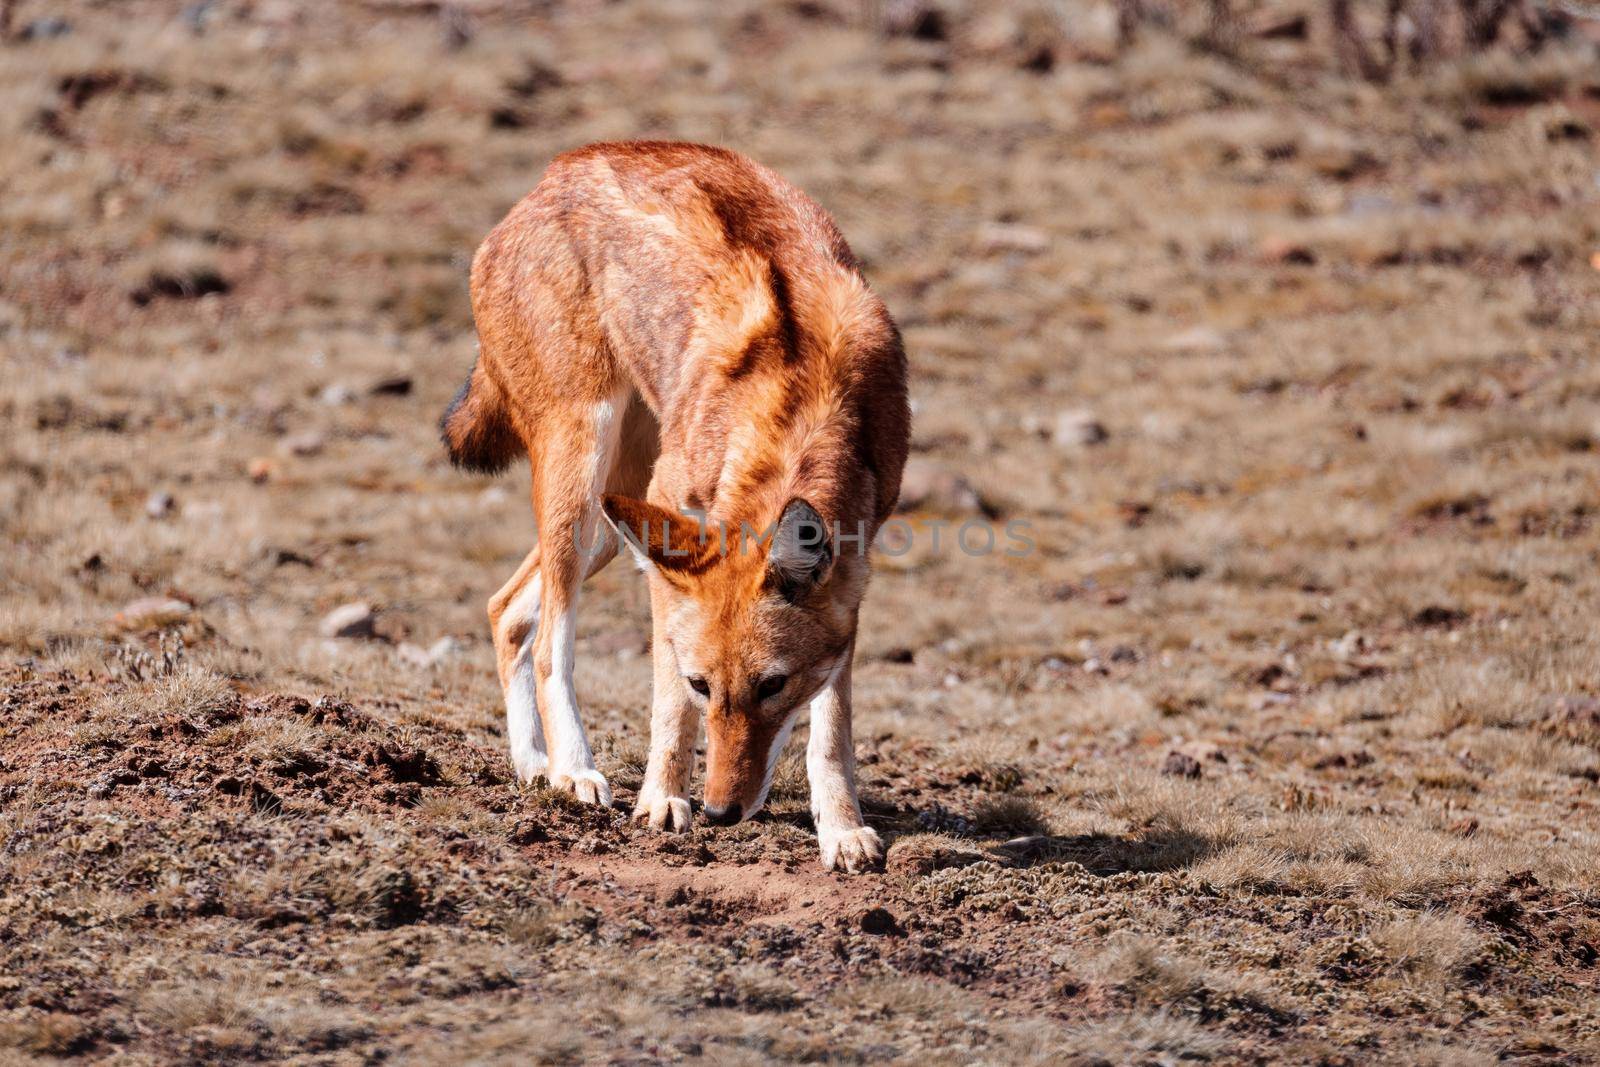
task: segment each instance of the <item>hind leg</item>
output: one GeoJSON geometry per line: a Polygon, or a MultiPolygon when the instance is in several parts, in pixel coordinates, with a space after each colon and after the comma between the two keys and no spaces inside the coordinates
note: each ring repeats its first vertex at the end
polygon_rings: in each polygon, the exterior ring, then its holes
{"type": "Polygon", "coordinates": [[[532,675],[548,758],[545,772],[552,787],[569,790],[582,800],[609,806],[611,799],[610,787],[596,768],[577,705],[573,682],[577,609],[582,580],[608,562],[616,549],[611,539],[600,534],[600,495],[610,478],[616,460],[628,396],[624,393],[549,418],[535,454],[539,457],[535,480],[535,501],[540,535],[539,582],[540,618],[531,650],[532,675]]]}
{"type": "MultiPolygon", "coordinates": [[[[539,548],[532,550],[512,578],[490,599],[488,611],[506,708],[507,737],[518,781],[526,785],[546,775],[549,762],[543,728],[537,708],[533,652],[539,621],[542,580],[538,570],[539,548]]],[[[591,560],[586,573],[591,574],[602,568],[616,552],[614,547],[591,560]]]]}
{"type": "MultiPolygon", "coordinates": [[[[511,579],[489,600],[488,611],[506,707],[508,741],[517,778],[526,785],[548,774],[550,761],[536,694],[535,647],[540,623],[543,580],[540,571],[540,547],[532,549],[511,579]]],[[[654,460],[657,436],[653,416],[636,395],[625,415],[619,443],[605,484],[608,491],[639,495],[648,481],[654,460]]],[[[606,566],[617,552],[615,539],[597,535],[573,546],[578,550],[580,582],[606,566]]],[[[570,642],[570,623],[564,639],[552,649],[552,660],[573,658],[570,642]]],[[[601,795],[600,787],[594,786],[594,799],[601,795]]]]}
{"type": "Polygon", "coordinates": [[[518,780],[526,784],[545,774],[548,764],[544,735],[536,706],[532,650],[539,623],[541,582],[538,566],[540,553],[536,546],[528,555],[513,576],[489,601],[488,612],[505,703],[507,734],[513,764],[518,780]]]}

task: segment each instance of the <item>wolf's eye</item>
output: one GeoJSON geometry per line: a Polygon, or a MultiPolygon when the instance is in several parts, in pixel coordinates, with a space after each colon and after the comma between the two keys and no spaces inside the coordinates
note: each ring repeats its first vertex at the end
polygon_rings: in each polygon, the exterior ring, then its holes
{"type": "Polygon", "coordinates": [[[765,700],[780,693],[786,686],[788,679],[788,675],[773,675],[762,679],[757,683],[756,694],[758,700],[765,700]]]}
{"type": "Polygon", "coordinates": [[[704,677],[698,676],[693,676],[686,679],[689,685],[695,692],[704,697],[709,697],[710,693],[710,686],[704,677]]]}

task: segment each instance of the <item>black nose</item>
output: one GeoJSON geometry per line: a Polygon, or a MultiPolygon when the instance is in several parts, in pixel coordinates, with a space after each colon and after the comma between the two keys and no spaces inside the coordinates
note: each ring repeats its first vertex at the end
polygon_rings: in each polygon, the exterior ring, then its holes
{"type": "Polygon", "coordinates": [[[726,805],[713,805],[707,804],[704,808],[703,813],[707,821],[712,825],[727,826],[733,825],[739,822],[742,814],[742,805],[736,801],[726,805]]]}

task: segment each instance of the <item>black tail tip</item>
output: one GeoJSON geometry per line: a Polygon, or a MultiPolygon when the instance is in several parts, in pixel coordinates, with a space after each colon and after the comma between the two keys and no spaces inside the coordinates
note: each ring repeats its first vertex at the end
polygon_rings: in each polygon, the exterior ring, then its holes
{"type": "Polygon", "coordinates": [[[492,475],[504,472],[517,456],[519,443],[496,396],[485,401],[482,389],[474,390],[475,374],[468,377],[445,410],[439,421],[440,436],[453,465],[459,469],[474,473],[492,475]]]}

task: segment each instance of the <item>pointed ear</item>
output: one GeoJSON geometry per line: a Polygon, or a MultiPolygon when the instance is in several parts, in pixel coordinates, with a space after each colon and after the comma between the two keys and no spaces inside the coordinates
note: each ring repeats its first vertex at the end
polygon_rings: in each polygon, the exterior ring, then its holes
{"type": "Polygon", "coordinates": [[[655,567],[665,571],[683,571],[695,569],[703,562],[709,541],[701,536],[701,527],[693,520],[644,501],[608,494],[602,497],[603,513],[640,568],[647,571],[655,567]]]}
{"type": "Polygon", "coordinates": [[[805,500],[796,497],[786,505],[778,523],[768,561],[768,582],[792,603],[802,599],[827,579],[834,562],[834,548],[831,532],[820,514],[805,500]]]}

